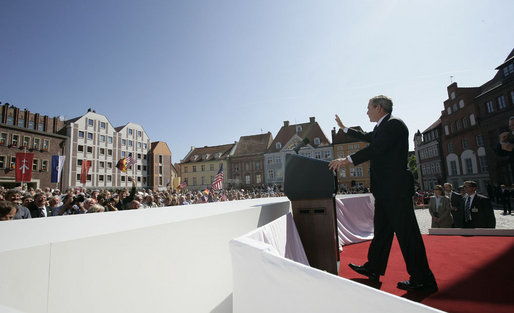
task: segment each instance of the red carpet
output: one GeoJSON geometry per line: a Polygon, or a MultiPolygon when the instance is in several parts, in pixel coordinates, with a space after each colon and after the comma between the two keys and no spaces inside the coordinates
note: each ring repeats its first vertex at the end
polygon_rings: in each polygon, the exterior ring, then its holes
{"type": "Polygon", "coordinates": [[[510,313],[514,312],[514,243],[514,237],[446,236],[433,236],[423,235],[430,266],[436,278],[439,288],[437,293],[429,294],[418,292],[408,292],[396,288],[397,282],[409,279],[399,246],[395,238],[392,248],[385,276],[380,277],[381,283],[377,285],[370,283],[368,279],[354,272],[348,267],[348,263],[363,265],[366,261],[370,241],[352,245],[345,246],[341,254],[340,276],[377,288],[383,291],[413,300],[437,309],[449,312],[506,312],[510,313]]]}

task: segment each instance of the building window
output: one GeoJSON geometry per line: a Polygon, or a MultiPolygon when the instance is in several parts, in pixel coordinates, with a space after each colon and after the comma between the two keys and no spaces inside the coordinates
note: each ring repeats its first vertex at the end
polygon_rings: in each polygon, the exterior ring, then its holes
{"type": "Polygon", "coordinates": [[[483,141],[483,139],[481,135],[477,135],[476,138],[476,143],[478,147],[480,147],[484,146],[483,141]]]}
{"type": "Polygon", "coordinates": [[[38,167],[38,161],[37,159],[33,159],[33,163],[32,168],[33,171],[37,171],[38,167]]]}
{"type": "Polygon", "coordinates": [[[113,154],[113,150],[112,149],[108,149],[107,152],[108,156],[112,156],[113,154]]]}
{"type": "Polygon", "coordinates": [[[100,142],[105,142],[105,135],[100,135],[100,142]]]}
{"type": "Polygon", "coordinates": [[[321,159],[321,151],[315,151],[315,158],[317,159],[321,159]]]}
{"type": "Polygon", "coordinates": [[[83,152],[84,150],[84,146],[82,145],[78,145],[77,149],[79,153],[80,152],[83,152]]]}
{"type": "Polygon", "coordinates": [[[89,126],[93,126],[94,125],[94,121],[92,119],[88,119],[88,124],[89,126]]]}
{"type": "Polygon", "coordinates": [[[491,113],[494,112],[494,108],[492,100],[491,100],[486,103],[487,113],[491,113]]]}
{"type": "Polygon", "coordinates": [[[80,138],[84,138],[84,131],[78,131],[78,137],[80,138]]]}
{"type": "Polygon", "coordinates": [[[0,169],[5,169],[6,167],[6,156],[0,156],[0,169]]]}
{"type": "Polygon", "coordinates": [[[107,162],[107,167],[108,169],[112,169],[112,162],[107,162]]]}
{"type": "Polygon", "coordinates": [[[104,148],[101,148],[99,149],[100,155],[105,155],[105,149],[104,148]]]}
{"type": "Polygon", "coordinates": [[[112,175],[107,175],[107,182],[111,182],[112,180],[112,175]]]}
{"type": "Polygon", "coordinates": [[[133,135],[133,130],[132,129],[128,129],[128,133],[129,135],[133,135]]]}
{"type": "Polygon", "coordinates": [[[470,158],[466,158],[465,160],[466,172],[468,174],[472,174],[473,170],[472,164],[472,160],[470,158]]]}
{"type": "Polygon", "coordinates": [[[445,131],[445,135],[449,135],[449,130],[448,125],[445,125],[444,127],[445,131]]]}
{"type": "Polygon", "coordinates": [[[319,145],[320,143],[320,138],[316,137],[315,139],[314,137],[314,143],[315,145],[319,145]]]}
{"type": "Polygon", "coordinates": [[[239,164],[234,164],[233,166],[233,170],[234,172],[238,172],[239,170],[239,164]]]}
{"type": "Polygon", "coordinates": [[[197,184],[197,178],[195,177],[193,177],[193,186],[196,186],[197,184]]]}
{"type": "Polygon", "coordinates": [[[462,141],[462,146],[463,150],[465,150],[469,149],[469,143],[467,139],[468,138],[463,138],[462,141]]]}
{"type": "Polygon", "coordinates": [[[30,120],[28,124],[28,128],[30,129],[34,129],[35,127],[34,121],[32,120],[30,120]]]}
{"type": "Polygon", "coordinates": [[[281,149],[282,147],[281,143],[279,142],[277,142],[276,145],[276,149],[281,149]]]}
{"type": "Polygon", "coordinates": [[[346,168],[342,167],[343,168],[340,168],[339,172],[339,176],[343,178],[347,177],[346,176],[346,168]]]}
{"type": "Polygon", "coordinates": [[[44,124],[43,123],[39,123],[38,126],[38,131],[44,131],[44,124]]]}
{"type": "Polygon", "coordinates": [[[140,142],[137,143],[137,148],[140,149],[142,148],[142,143],[140,142]]]}
{"type": "Polygon", "coordinates": [[[487,158],[484,154],[484,156],[479,156],[479,161],[481,172],[484,173],[488,172],[488,165],[487,158]]]}
{"type": "Polygon", "coordinates": [[[7,119],[7,124],[10,125],[14,125],[14,117],[12,116],[8,116],[7,119]]]}
{"type": "Polygon", "coordinates": [[[17,147],[19,142],[19,135],[13,134],[12,137],[11,145],[14,147],[17,147]]]}
{"type": "MultiPolygon", "coordinates": [[[[201,171],[204,172],[205,170],[205,165],[201,165],[201,171]]],[[[159,163],[163,164],[162,163],[162,156],[158,156],[160,157],[159,163]]]]}
{"type": "Polygon", "coordinates": [[[461,130],[462,126],[461,120],[457,120],[456,124],[457,130],[457,131],[461,130]]]}
{"type": "Polygon", "coordinates": [[[105,129],[106,127],[106,123],[104,122],[100,122],[100,127],[101,129],[105,129]]]}
{"type": "Polygon", "coordinates": [[[261,168],[260,162],[258,161],[256,161],[255,164],[255,170],[260,170],[261,168]]]}
{"type": "Polygon", "coordinates": [[[137,155],[137,159],[141,159],[141,155],[139,152],[137,155]]]}
{"type": "Polygon", "coordinates": [[[251,182],[251,176],[250,175],[246,175],[245,178],[245,182],[248,186],[251,182]]]}
{"type": "Polygon", "coordinates": [[[142,136],[142,132],[141,131],[137,131],[137,137],[141,137],[142,136]]]}
{"type": "Polygon", "coordinates": [[[126,139],[122,139],[121,141],[121,145],[124,146],[126,145],[126,139]]]}
{"type": "Polygon", "coordinates": [[[193,166],[192,169],[193,172],[196,172],[196,166],[193,166]]]}
{"type": "Polygon", "coordinates": [[[513,63],[509,64],[510,65],[504,67],[503,70],[504,77],[506,77],[512,74],[514,74],[514,63],[513,63]]]}
{"type": "Polygon", "coordinates": [[[267,164],[272,164],[273,162],[273,158],[272,157],[268,157],[267,160],[267,164]]]}
{"type": "Polygon", "coordinates": [[[188,173],[188,167],[186,167],[188,166],[184,167],[184,173],[188,173]]]}
{"type": "Polygon", "coordinates": [[[473,126],[474,126],[476,122],[475,123],[475,119],[474,114],[470,114],[469,118],[470,120],[470,125],[473,126]]]}
{"type": "Polygon", "coordinates": [[[7,133],[1,133],[0,136],[0,146],[5,146],[7,143],[7,133]]]}
{"type": "Polygon", "coordinates": [[[104,180],[104,175],[99,175],[99,181],[103,182],[104,180]]]}
{"type": "Polygon", "coordinates": [[[18,121],[18,126],[21,127],[25,127],[25,119],[21,118],[19,118],[18,121]]]}
{"type": "Polygon", "coordinates": [[[469,123],[467,118],[466,117],[462,119],[462,123],[464,128],[468,128],[469,127],[469,123]]]}
{"type": "Polygon", "coordinates": [[[447,114],[450,115],[452,113],[451,108],[449,105],[447,108],[447,114]]]}
{"type": "Polygon", "coordinates": [[[256,174],[256,183],[258,184],[262,183],[262,179],[261,174],[256,174]]]}
{"type": "Polygon", "coordinates": [[[128,141],[128,146],[131,147],[133,146],[133,141],[131,140],[128,141]]]}
{"type": "Polygon", "coordinates": [[[269,169],[268,172],[268,176],[270,179],[274,179],[274,171],[273,169],[269,169]]]}
{"type": "Polygon", "coordinates": [[[38,138],[34,138],[33,145],[33,149],[35,150],[39,150],[40,148],[40,139],[38,138]]]}
{"type": "Polygon", "coordinates": [[[453,111],[456,112],[458,108],[457,107],[457,103],[454,103],[453,106],[453,111]]]}
{"type": "Polygon", "coordinates": [[[214,171],[214,164],[210,164],[210,171],[214,171]]]}
{"type": "Polygon", "coordinates": [[[127,152],[123,151],[121,153],[122,158],[126,157],[126,153],[127,152]]]}
{"type": "Polygon", "coordinates": [[[49,150],[49,140],[43,140],[43,145],[42,150],[47,151],[49,150]]]}
{"type": "Polygon", "coordinates": [[[92,140],[93,138],[93,134],[88,132],[87,134],[87,138],[88,140],[92,140]]]}
{"type": "Polygon", "coordinates": [[[113,143],[113,137],[112,136],[108,136],[108,143],[111,144],[113,143]]]}
{"type": "Polygon", "coordinates": [[[451,123],[450,127],[451,133],[454,133],[455,131],[455,124],[453,123],[451,123]]]}
{"type": "Polygon", "coordinates": [[[459,106],[460,108],[464,108],[464,100],[461,99],[459,102],[459,106]]]}
{"type": "Polygon", "coordinates": [[[302,131],[302,126],[301,125],[297,125],[296,128],[296,132],[298,133],[302,131]]]}
{"type": "Polygon", "coordinates": [[[456,176],[457,174],[457,166],[456,161],[450,161],[450,170],[451,176],[456,176]]]}
{"type": "Polygon", "coordinates": [[[28,148],[30,148],[30,137],[24,136],[23,139],[23,147],[28,148]]]}
{"type": "Polygon", "coordinates": [[[506,108],[506,104],[505,97],[503,96],[501,96],[497,98],[499,110],[501,110],[505,108],[506,108]]]}

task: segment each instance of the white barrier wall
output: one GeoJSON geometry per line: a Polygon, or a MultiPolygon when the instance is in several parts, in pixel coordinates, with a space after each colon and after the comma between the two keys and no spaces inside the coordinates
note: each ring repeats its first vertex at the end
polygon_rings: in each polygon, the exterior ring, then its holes
{"type": "Polygon", "coordinates": [[[380,312],[410,313],[417,312],[443,312],[424,305],[393,295],[381,291],[347,279],[301,264],[304,257],[303,248],[297,249],[296,253],[288,253],[292,257],[287,256],[289,249],[283,248],[292,244],[283,240],[291,241],[295,248],[299,237],[293,223],[288,223],[286,219],[291,219],[289,214],[280,218],[260,228],[230,242],[234,272],[233,313],[254,313],[271,312],[294,313],[331,312],[348,312],[357,313],[380,312]],[[285,229],[291,227],[295,229],[285,229]]]}
{"type": "Polygon", "coordinates": [[[29,220],[0,222],[0,309],[15,312],[89,312],[232,312],[232,266],[228,242],[289,212],[291,203],[285,198],[260,199],[186,206],[68,216],[29,220]]]}

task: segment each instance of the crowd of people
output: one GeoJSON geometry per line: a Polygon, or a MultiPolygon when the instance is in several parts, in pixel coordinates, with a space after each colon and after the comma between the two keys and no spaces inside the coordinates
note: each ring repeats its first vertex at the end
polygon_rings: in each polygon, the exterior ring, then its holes
{"type": "Polygon", "coordinates": [[[101,212],[173,206],[215,202],[285,196],[278,186],[261,186],[247,190],[240,189],[193,191],[185,189],[181,190],[156,190],[137,188],[135,181],[131,179],[132,183],[131,189],[126,188],[114,190],[102,190],[94,189],[88,190],[82,187],[72,188],[62,192],[60,190],[47,187],[43,189],[35,189],[31,188],[23,189],[19,187],[12,189],[6,189],[0,186],[0,220],[21,219],[101,212]]]}

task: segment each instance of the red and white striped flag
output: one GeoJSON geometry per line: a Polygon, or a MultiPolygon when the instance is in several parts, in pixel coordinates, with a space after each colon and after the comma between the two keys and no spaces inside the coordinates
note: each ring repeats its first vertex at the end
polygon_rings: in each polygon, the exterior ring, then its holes
{"type": "Polygon", "coordinates": [[[213,181],[211,187],[212,190],[220,190],[222,189],[223,181],[223,163],[222,165],[221,163],[220,168],[213,181]]]}

